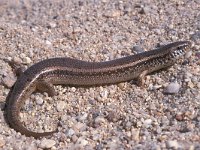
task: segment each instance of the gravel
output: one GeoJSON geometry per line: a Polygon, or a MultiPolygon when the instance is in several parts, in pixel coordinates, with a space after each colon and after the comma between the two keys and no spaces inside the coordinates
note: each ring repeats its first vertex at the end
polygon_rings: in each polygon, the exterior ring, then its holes
{"type": "Polygon", "coordinates": [[[54,140],[48,139],[44,139],[42,140],[41,141],[41,142],[39,146],[40,148],[44,149],[48,149],[53,147],[56,143],[54,140]]]}
{"type": "Polygon", "coordinates": [[[165,93],[168,94],[175,94],[179,92],[180,86],[179,84],[175,82],[176,83],[170,83],[164,90],[165,93]]]}
{"type": "Polygon", "coordinates": [[[119,1],[97,0],[93,1],[85,0],[61,0],[57,1],[51,0],[0,0],[0,108],[0,149],[27,149],[31,150],[38,149],[200,149],[200,66],[199,13],[200,5],[199,1],[155,1],[123,0],[119,1]],[[31,130],[41,132],[54,130],[58,127],[58,132],[51,136],[40,139],[36,139],[22,135],[9,127],[6,123],[4,115],[5,100],[9,91],[17,78],[14,71],[6,60],[10,60],[26,68],[43,59],[54,57],[68,57],[90,61],[103,61],[110,60],[150,50],[160,45],[179,40],[190,40],[193,48],[186,54],[185,59],[179,61],[168,69],[146,76],[144,87],[138,87],[134,81],[98,87],[71,87],[58,85],[54,86],[57,94],[53,97],[49,97],[47,93],[34,93],[27,99],[21,112],[20,117],[24,125],[31,130]]]}

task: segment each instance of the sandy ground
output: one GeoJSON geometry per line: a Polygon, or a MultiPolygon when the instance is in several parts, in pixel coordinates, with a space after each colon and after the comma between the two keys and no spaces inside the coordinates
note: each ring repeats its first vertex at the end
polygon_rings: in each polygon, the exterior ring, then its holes
{"type": "Polygon", "coordinates": [[[5,150],[9,149],[26,149],[31,150],[48,148],[53,149],[150,149],[158,150],[163,149],[200,149],[200,45],[200,0],[174,0],[164,1],[148,0],[144,1],[136,0],[110,0],[26,0],[11,0],[13,1],[0,0],[0,118],[0,148],[5,150]],[[123,57],[135,53],[139,46],[146,50],[151,50],[159,44],[164,44],[181,40],[190,40],[192,43],[191,51],[187,53],[186,57],[169,69],[147,76],[145,83],[145,88],[139,87],[131,82],[127,82],[114,85],[86,88],[79,88],[64,86],[55,86],[57,95],[49,98],[47,94],[37,93],[31,96],[26,102],[20,114],[21,119],[27,128],[34,131],[41,132],[55,129],[59,118],[59,132],[53,135],[49,138],[36,139],[22,135],[9,127],[6,123],[3,115],[4,111],[6,97],[11,87],[17,79],[12,69],[6,60],[11,60],[22,65],[26,68],[41,60],[53,57],[70,57],[90,61],[103,61],[123,57]],[[165,89],[172,90],[173,94],[164,94],[165,89]]]}

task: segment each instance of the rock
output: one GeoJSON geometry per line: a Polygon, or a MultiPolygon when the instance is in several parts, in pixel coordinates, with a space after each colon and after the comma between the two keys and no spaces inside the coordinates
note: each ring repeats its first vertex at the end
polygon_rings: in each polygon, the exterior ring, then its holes
{"type": "Polygon", "coordinates": [[[105,99],[108,97],[108,92],[109,91],[105,90],[101,92],[100,93],[101,97],[105,99]]]}
{"type": "Polygon", "coordinates": [[[167,149],[168,148],[178,149],[180,146],[176,140],[170,140],[166,142],[167,149]]]}
{"type": "Polygon", "coordinates": [[[177,119],[175,120],[182,121],[183,121],[184,117],[184,114],[182,113],[177,113],[175,117],[177,119]]]}
{"type": "Polygon", "coordinates": [[[113,11],[106,11],[104,14],[104,16],[108,18],[112,18],[119,17],[121,15],[120,11],[116,10],[111,10],[113,11]]]}
{"type": "Polygon", "coordinates": [[[191,39],[195,41],[198,41],[200,38],[200,31],[199,31],[195,32],[195,33],[191,35],[191,39]]]}
{"type": "Polygon", "coordinates": [[[76,143],[77,144],[81,146],[82,147],[87,145],[88,143],[88,141],[83,138],[85,137],[79,137],[76,143]]]}
{"type": "Polygon", "coordinates": [[[134,45],[131,50],[133,51],[131,52],[133,52],[136,53],[134,52],[139,53],[144,52],[144,48],[143,50],[140,46],[137,45],[134,45]]]}
{"type": "Polygon", "coordinates": [[[83,131],[86,129],[86,125],[84,123],[78,122],[73,126],[73,128],[74,130],[83,131]]]}
{"type": "Polygon", "coordinates": [[[164,93],[169,94],[175,94],[179,92],[180,86],[178,83],[174,82],[175,83],[171,83],[164,89],[164,93]]]}
{"type": "Polygon", "coordinates": [[[66,103],[63,101],[59,101],[57,104],[56,108],[58,112],[59,110],[59,112],[63,111],[64,107],[65,109],[66,103]]]}
{"type": "Polygon", "coordinates": [[[46,40],[45,42],[47,45],[51,45],[52,43],[50,41],[46,40]]]}
{"type": "Polygon", "coordinates": [[[151,126],[152,122],[152,120],[150,119],[146,119],[144,122],[144,126],[147,128],[151,126]]]}
{"type": "Polygon", "coordinates": [[[87,113],[84,113],[78,117],[78,121],[85,121],[87,119],[88,115],[87,113]]]}
{"type": "Polygon", "coordinates": [[[54,28],[58,25],[54,22],[49,22],[47,26],[49,28],[54,28]]]}
{"type": "Polygon", "coordinates": [[[48,139],[43,139],[40,144],[39,147],[44,149],[48,149],[54,146],[56,143],[54,140],[48,139]]]}
{"type": "Polygon", "coordinates": [[[192,51],[188,51],[187,53],[186,51],[185,58],[190,58],[192,55],[192,51]]]}
{"type": "Polygon", "coordinates": [[[35,100],[36,98],[36,104],[40,105],[44,104],[42,103],[44,102],[42,98],[38,96],[36,96],[35,100]]]}
{"type": "Polygon", "coordinates": [[[108,121],[113,122],[119,121],[117,120],[121,117],[120,116],[116,111],[110,111],[107,116],[108,117],[106,117],[108,121]]]}
{"type": "Polygon", "coordinates": [[[9,88],[11,88],[14,84],[16,80],[16,79],[12,74],[8,74],[7,76],[2,79],[2,81],[3,85],[4,85],[9,88]]]}
{"type": "Polygon", "coordinates": [[[29,57],[25,57],[23,60],[25,64],[30,64],[32,61],[29,57]]]}
{"type": "Polygon", "coordinates": [[[0,138],[0,148],[2,148],[5,144],[6,143],[4,139],[1,137],[0,138]]]}
{"type": "Polygon", "coordinates": [[[70,128],[67,133],[68,134],[66,135],[72,137],[70,136],[74,135],[75,131],[74,130],[70,128]]]}
{"type": "Polygon", "coordinates": [[[15,57],[11,60],[16,64],[21,64],[22,63],[22,59],[16,56],[13,56],[15,57]]]}
{"type": "Polygon", "coordinates": [[[100,116],[99,116],[95,118],[95,124],[98,125],[99,125],[105,122],[105,118],[104,118],[100,116]]]}

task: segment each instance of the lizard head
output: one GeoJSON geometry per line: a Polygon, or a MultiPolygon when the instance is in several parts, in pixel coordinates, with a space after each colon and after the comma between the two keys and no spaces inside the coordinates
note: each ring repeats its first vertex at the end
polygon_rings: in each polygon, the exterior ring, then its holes
{"type": "Polygon", "coordinates": [[[188,51],[191,46],[191,42],[187,41],[180,41],[172,43],[166,46],[168,46],[167,50],[168,48],[168,54],[169,54],[171,58],[176,58],[176,59],[182,56],[188,51]]]}

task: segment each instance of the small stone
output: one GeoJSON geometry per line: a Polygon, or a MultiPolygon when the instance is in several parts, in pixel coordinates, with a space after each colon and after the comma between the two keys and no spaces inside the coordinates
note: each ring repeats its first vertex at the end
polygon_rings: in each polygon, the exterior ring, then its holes
{"type": "Polygon", "coordinates": [[[108,97],[108,92],[109,91],[105,90],[101,92],[100,93],[101,97],[105,99],[108,97]]]}
{"type": "Polygon", "coordinates": [[[178,149],[180,146],[176,140],[170,140],[166,142],[167,149],[168,148],[178,149]]]}
{"type": "Polygon", "coordinates": [[[131,130],[132,140],[136,141],[136,142],[140,140],[140,130],[135,128],[132,128],[131,130]]]}
{"type": "Polygon", "coordinates": [[[89,142],[82,137],[79,137],[76,143],[77,144],[81,146],[86,146],[88,143],[89,142]]]}
{"type": "Polygon", "coordinates": [[[42,103],[44,102],[42,98],[38,96],[36,96],[35,100],[36,98],[36,104],[40,105],[44,104],[42,103]]]}
{"type": "Polygon", "coordinates": [[[175,120],[182,121],[183,121],[184,117],[184,114],[180,113],[179,113],[177,114],[176,114],[175,118],[177,119],[175,120]]]}
{"type": "Polygon", "coordinates": [[[72,141],[75,143],[78,139],[79,138],[75,135],[72,136],[72,141]]]}
{"type": "Polygon", "coordinates": [[[105,122],[105,118],[104,118],[100,116],[99,116],[95,118],[95,124],[99,125],[105,122]]]}
{"type": "Polygon", "coordinates": [[[114,111],[110,111],[107,116],[108,117],[106,117],[108,121],[112,122],[116,122],[119,118],[120,117],[119,114],[114,111]]]}
{"type": "Polygon", "coordinates": [[[164,89],[164,93],[169,94],[175,94],[179,92],[180,86],[178,83],[174,82],[175,83],[171,83],[164,89]]]}
{"type": "Polygon", "coordinates": [[[145,7],[141,8],[142,9],[138,12],[141,14],[147,14],[151,11],[149,7],[145,7]]]}
{"type": "Polygon", "coordinates": [[[47,45],[51,45],[52,43],[50,41],[46,40],[45,42],[47,45]]]}
{"type": "Polygon", "coordinates": [[[83,32],[82,28],[78,27],[75,27],[73,30],[74,33],[82,33],[83,32]]]}
{"type": "Polygon", "coordinates": [[[83,131],[86,129],[86,125],[84,123],[78,122],[77,122],[73,128],[74,130],[83,131]]]}
{"type": "Polygon", "coordinates": [[[96,135],[95,133],[92,137],[92,139],[96,141],[101,139],[102,138],[101,134],[96,133],[96,135]]]}
{"type": "Polygon", "coordinates": [[[1,137],[0,138],[0,148],[2,148],[5,144],[6,143],[4,139],[1,137]]]}
{"type": "Polygon", "coordinates": [[[104,14],[105,17],[110,18],[119,17],[121,15],[120,11],[116,10],[112,10],[114,11],[106,11],[104,14]]]}
{"type": "Polygon", "coordinates": [[[196,52],[198,53],[195,53],[195,56],[198,58],[200,58],[200,52],[196,52]]]}
{"type": "Polygon", "coordinates": [[[20,55],[21,60],[22,58],[23,60],[26,56],[26,54],[22,53],[20,55]]]}
{"type": "Polygon", "coordinates": [[[79,121],[83,121],[87,119],[88,115],[87,113],[83,113],[83,115],[80,115],[78,118],[79,121]]]}
{"type": "Polygon", "coordinates": [[[48,139],[43,139],[41,142],[39,147],[44,149],[48,149],[53,147],[56,143],[54,140],[48,139]]]}
{"type": "Polygon", "coordinates": [[[12,60],[15,64],[21,64],[22,63],[22,59],[18,57],[15,56],[12,60]]]}
{"type": "Polygon", "coordinates": [[[29,57],[25,57],[23,60],[24,63],[26,64],[30,64],[32,61],[29,57]]]}
{"type": "Polygon", "coordinates": [[[187,53],[186,51],[185,58],[190,58],[192,54],[192,51],[188,51],[187,53]]]}
{"type": "Polygon", "coordinates": [[[152,122],[152,120],[150,119],[146,119],[144,122],[144,126],[147,128],[151,126],[152,122]]]}
{"type": "Polygon", "coordinates": [[[63,111],[64,107],[65,109],[66,103],[63,101],[59,101],[57,104],[56,108],[58,112],[59,110],[59,112],[63,111]]]}
{"type": "Polygon", "coordinates": [[[105,3],[109,0],[102,0],[102,3],[105,3]]]}
{"type": "Polygon", "coordinates": [[[118,86],[121,90],[124,90],[125,88],[125,83],[119,83],[118,86]]]}
{"type": "Polygon", "coordinates": [[[144,48],[143,50],[140,46],[136,45],[132,47],[132,52],[133,52],[136,53],[134,52],[139,53],[144,52],[144,48]]]}
{"type": "Polygon", "coordinates": [[[200,82],[199,83],[198,81],[197,86],[200,90],[200,82]]]}
{"type": "Polygon", "coordinates": [[[54,22],[49,22],[47,27],[50,28],[54,28],[58,25],[54,22]]]}
{"type": "Polygon", "coordinates": [[[197,32],[191,35],[191,37],[194,41],[198,41],[200,38],[200,31],[197,31],[197,32]]]}
{"type": "Polygon", "coordinates": [[[75,131],[74,130],[70,128],[67,133],[68,134],[66,135],[72,137],[70,136],[74,135],[75,131]]]}
{"type": "Polygon", "coordinates": [[[14,84],[16,80],[16,79],[13,75],[9,74],[7,76],[2,79],[2,82],[6,87],[11,88],[14,84]]]}

